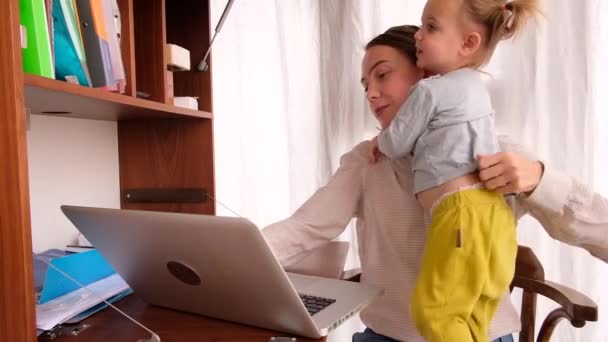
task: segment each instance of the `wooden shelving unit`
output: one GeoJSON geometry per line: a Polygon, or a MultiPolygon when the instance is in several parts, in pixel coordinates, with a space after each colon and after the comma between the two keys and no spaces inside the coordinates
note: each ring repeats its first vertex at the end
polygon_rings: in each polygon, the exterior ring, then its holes
{"type": "MultiPolygon", "coordinates": [[[[60,81],[24,74],[21,60],[19,0],[0,1],[0,75],[0,155],[4,164],[0,171],[0,341],[32,342],[37,340],[36,332],[27,147],[26,109],[33,113],[96,120],[117,121],[121,208],[207,214],[215,214],[215,201],[156,203],[149,201],[134,202],[125,195],[134,191],[147,194],[178,193],[182,190],[195,189],[215,197],[211,68],[206,72],[192,71],[173,73],[166,69],[165,43],[174,43],[191,51],[191,64],[196,67],[210,42],[209,0],[118,0],[121,16],[121,48],[127,83],[125,95],[70,84],[60,81]],[[174,96],[196,96],[199,101],[198,111],[172,106],[174,96]],[[146,99],[136,98],[139,92],[150,94],[146,99]]],[[[282,333],[249,327],[151,306],[142,301],[135,293],[115,304],[159,334],[163,341],[265,341],[282,333]]],[[[61,336],[53,341],[137,341],[151,335],[113,310],[106,310],[87,319],[88,328],[77,336],[61,336]]]]}
{"type": "Polygon", "coordinates": [[[70,84],[60,81],[29,74],[25,74],[25,104],[32,114],[42,114],[87,119],[112,121],[160,118],[195,118],[212,119],[212,113],[171,106],[167,104],[104,91],[97,89],[70,84]]]}
{"type": "MultiPolygon", "coordinates": [[[[118,0],[121,16],[121,47],[127,82],[126,94],[117,94],[100,89],[88,88],[24,73],[21,60],[19,0],[0,1],[0,73],[0,152],[4,165],[0,173],[0,341],[35,341],[35,308],[33,288],[31,227],[26,133],[26,109],[32,113],[84,119],[117,121],[118,131],[119,163],[121,196],[132,189],[204,189],[209,195],[215,196],[213,141],[213,120],[211,72],[186,71],[176,75],[166,69],[165,43],[176,43],[192,51],[192,65],[196,65],[209,40],[209,0],[118,0]],[[174,95],[193,96],[200,98],[198,111],[172,106],[174,95]],[[135,97],[138,91],[148,93],[151,97],[144,99],[135,97]]],[[[121,198],[121,207],[126,208],[209,214],[215,214],[214,201],[203,201],[199,203],[133,203],[121,198]]],[[[129,336],[121,333],[125,323],[117,319],[99,324],[97,331],[77,337],[71,337],[69,341],[84,341],[105,340],[105,336],[129,336]]],[[[145,316],[147,305],[140,302],[137,310],[145,316]]],[[[155,314],[162,318],[162,310],[155,309],[155,314]]],[[[178,321],[173,325],[183,330],[178,321]]]]}

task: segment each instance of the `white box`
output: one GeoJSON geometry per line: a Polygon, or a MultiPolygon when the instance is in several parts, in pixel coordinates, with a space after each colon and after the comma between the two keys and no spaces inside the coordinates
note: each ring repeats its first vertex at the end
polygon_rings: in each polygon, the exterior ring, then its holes
{"type": "Polygon", "coordinates": [[[190,54],[189,50],[173,44],[166,44],[165,48],[168,62],[168,66],[173,70],[177,71],[182,70],[191,70],[190,61],[190,54]]]}
{"type": "Polygon", "coordinates": [[[198,102],[197,98],[193,97],[174,97],[174,101],[173,102],[175,106],[192,109],[194,110],[198,110],[198,102]]]}

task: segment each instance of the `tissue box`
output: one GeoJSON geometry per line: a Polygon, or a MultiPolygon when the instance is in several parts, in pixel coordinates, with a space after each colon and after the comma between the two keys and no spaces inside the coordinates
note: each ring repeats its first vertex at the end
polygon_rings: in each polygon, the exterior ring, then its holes
{"type": "Polygon", "coordinates": [[[168,65],[170,69],[175,71],[186,70],[191,70],[190,63],[190,54],[189,50],[173,44],[166,44],[165,48],[168,61],[168,65]]]}
{"type": "Polygon", "coordinates": [[[198,102],[197,98],[193,97],[174,97],[174,105],[180,107],[187,108],[195,110],[198,110],[198,102]]]}

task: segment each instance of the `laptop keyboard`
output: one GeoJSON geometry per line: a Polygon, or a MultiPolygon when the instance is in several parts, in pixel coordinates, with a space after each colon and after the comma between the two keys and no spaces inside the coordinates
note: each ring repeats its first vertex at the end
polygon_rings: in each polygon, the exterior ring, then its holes
{"type": "Polygon", "coordinates": [[[337,300],[326,298],[313,296],[309,295],[299,294],[300,298],[304,304],[308,312],[311,316],[317,313],[323,309],[336,301],[337,300]]]}

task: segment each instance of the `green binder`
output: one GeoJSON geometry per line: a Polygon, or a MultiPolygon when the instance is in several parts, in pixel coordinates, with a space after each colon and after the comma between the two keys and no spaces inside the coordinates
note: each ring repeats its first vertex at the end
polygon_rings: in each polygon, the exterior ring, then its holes
{"type": "Polygon", "coordinates": [[[51,50],[46,12],[45,7],[44,0],[19,0],[21,23],[26,29],[27,47],[22,49],[23,63],[23,67],[25,72],[50,78],[54,78],[54,69],[51,50]]]}

